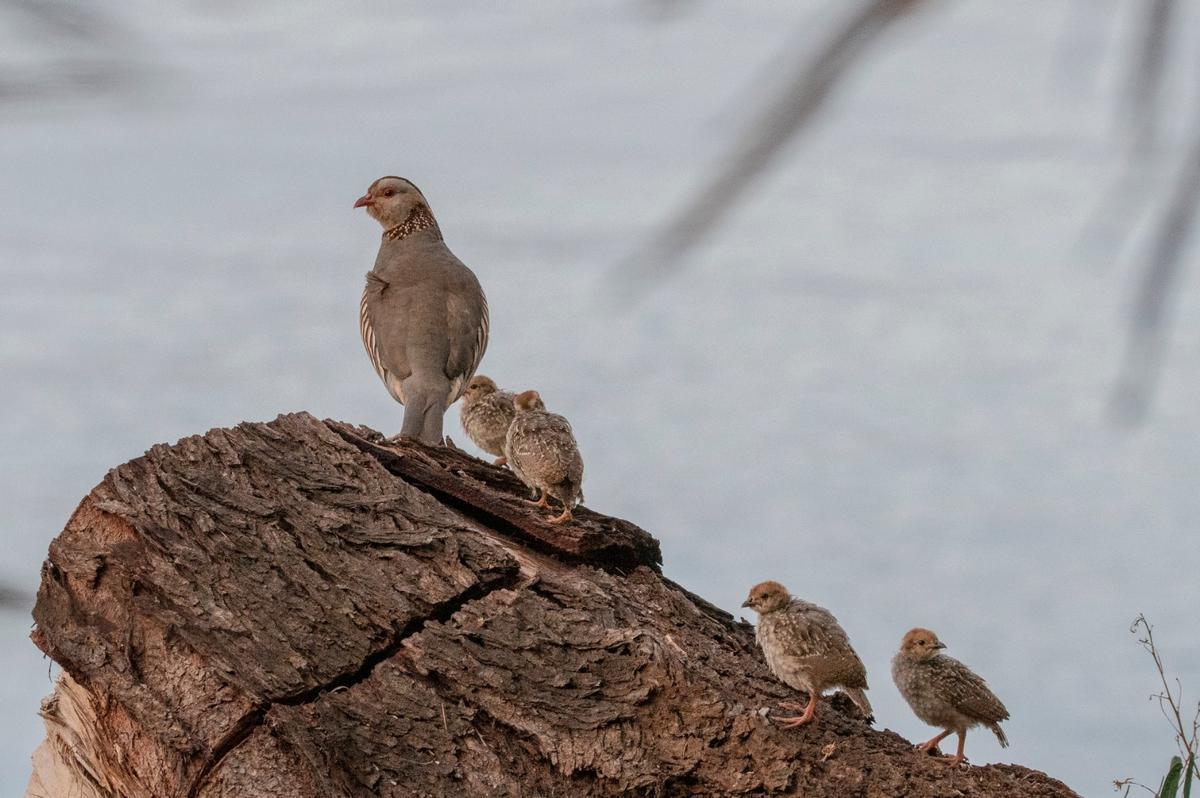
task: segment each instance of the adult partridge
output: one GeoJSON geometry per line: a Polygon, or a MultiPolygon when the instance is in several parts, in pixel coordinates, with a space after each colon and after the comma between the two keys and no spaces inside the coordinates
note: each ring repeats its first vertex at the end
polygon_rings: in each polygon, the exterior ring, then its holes
{"type": "Polygon", "coordinates": [[[376,180],[353,207],[362,207],[385,228],[374,268],[368,274],[360,305],[360,332],[371,363],[393,398],[405,407],[400,435],[419,439],[430,444],[442,444],[443,412],[464,392],[487,347],[489,323],[487,300],[475,275],[449,249],[424,196],[414,184],[404,178],[389,176],[376,180]]]}

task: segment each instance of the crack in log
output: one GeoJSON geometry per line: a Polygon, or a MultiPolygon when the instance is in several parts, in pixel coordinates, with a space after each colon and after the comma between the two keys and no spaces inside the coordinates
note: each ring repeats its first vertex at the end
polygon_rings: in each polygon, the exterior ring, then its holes
{"type": "Polygon", "coordinates": [[[243,715],[218,742],[185,791],[186,798],[196,798],[227,757],[264,724],[271,709],[276,706],[300,706],[313,702],[331,691],[356,685],[369,678],[377,666],[397,654],[407,639],[420,633],[429,622],[445,622],[463,608],[495,591],[516,587],[520,579],[519,570],[513,569],[492,581],[480,581],[451,598],[434,605],[427,614],[413,619],[403,626],[386,646],[366,656],[358,668],[339,675],[319,685],[261,703],[243,715]]]}

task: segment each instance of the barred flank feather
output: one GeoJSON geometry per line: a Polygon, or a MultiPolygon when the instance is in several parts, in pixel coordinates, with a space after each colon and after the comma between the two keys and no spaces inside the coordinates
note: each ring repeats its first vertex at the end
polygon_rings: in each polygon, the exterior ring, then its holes
{"type": "Polygon", "coordinates": [[[364,289],[360,303],[360,333],[363,343],[374,369],[386,385],[389,381],[382,365],[377,345],[373,326],[370,317],[367,302],[368,291],[370,290],[370,282],[364,289]]]}

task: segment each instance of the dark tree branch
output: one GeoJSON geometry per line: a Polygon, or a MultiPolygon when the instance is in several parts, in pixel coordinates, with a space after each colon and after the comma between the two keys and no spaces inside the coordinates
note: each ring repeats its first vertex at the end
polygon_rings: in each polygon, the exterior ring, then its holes
{"type": "Polygon", "coordinates": [[[10,69],[0,77],[0,102],[21,103],[66,96],[88,98],[125,91],[142,86],[148,77],[146,64],[137,62],[136,54],[140,48],[136,36],[116,19],[103,4],[68,2],[61,0],[0,0],[0,24],[21,26],[27,30],[26,37],[38,45],[39,61],[32,67],[10,69]]]}

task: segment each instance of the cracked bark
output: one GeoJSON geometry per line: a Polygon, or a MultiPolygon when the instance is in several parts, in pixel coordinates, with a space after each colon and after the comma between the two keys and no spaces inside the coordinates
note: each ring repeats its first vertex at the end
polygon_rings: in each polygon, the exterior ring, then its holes
{"type": "Polygon", "coordinates": [[[231,798],[235,796],[310,798],[333,796],[554,795],[1069,796],[1070,790],[1045,775],[1013,766],[952,769],[912,751],[906,740],[867,727],[845,700],[834,698],[816,727],[782,732],[759,711],[793,696],[769,676],[754,646],[751,628],[660,575],[658,542],[632,524],[582,509],[566,528],[550,526],[509,474],[452,449],[390,444],[370,430],[296,414],[161,445],[113,471],[86,497],[50,549],[35,610],[34,642],[63,667],[63,677],[43,706],[48,735],[37,753],[27,796],[231,798]]]}

